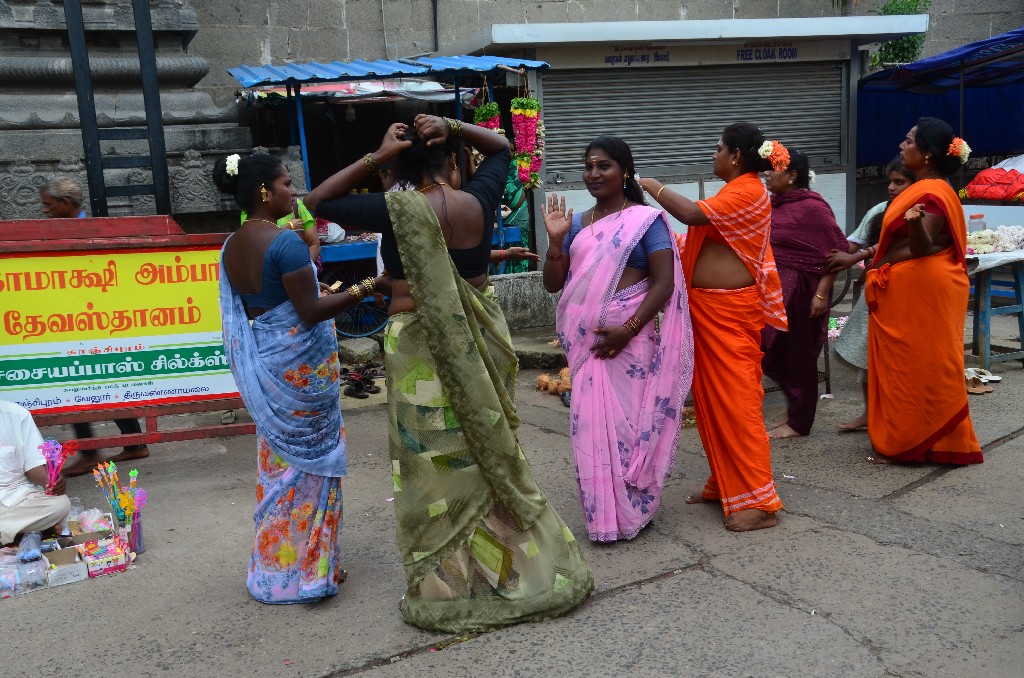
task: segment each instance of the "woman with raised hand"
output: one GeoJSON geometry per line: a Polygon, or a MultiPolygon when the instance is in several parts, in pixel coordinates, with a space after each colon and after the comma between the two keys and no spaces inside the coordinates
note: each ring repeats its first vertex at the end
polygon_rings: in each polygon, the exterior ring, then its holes
{"type": "Polygon", "coordinates": [[[970,150],[964,140],[954,137],[952,128],[940,119],[924,117],[909,131],[899,150],[904,166],[915,173],[916,181],[893,200],[886,210],[874,260],[867,274],[864,293],[870,316],[868,339],[868,432],[876,454],[868,459],[875,463],[933,462],[960,465],[982,463],[983,457],[969,413],[968,395],[964,385],[963,330],[969,295],[969,282],[966,271],[966,226],[960,201],[947,180],[967,160],[970,150]]]}
{"type": "Polygon", "coordinates": [[[340,564],[342,509],[341,477],[346,474],[346,449],[339,400],[339,366],[333,318],[375,290],[373,279],[331,295],[317,281],[307,245],[295,231],[279,228],[277,221],[291,212],[295,192],[287,169],[279,159],[262,153],[242,158],[236,154],[216,162],[213,179],[249,216],[224,244],[221,257],[220,300],[225,345],[234,379],[257,428],[258,467],[255,512],[256,536],[247,579],[248,590],[255,599],[267,603],[313,602],[336,594],[345,573],[340,564]]]}
{"type": "Polygon", "coordinates": [[[769,240],[771,203],[757,172],[785,168],[789,162],[781,143],[767,141],[759,128],[749,123],[734,123],[725,128],[712,157],[714,173],[727,183],[714,197],[694,203],[653,179],[640,179],[640,184],[668,213],[689,226],[681,259],[692,321],[695,365],[692,392],[698,429],[712,472],[702,491],[687,498],[688,503],[721,502],[727,530],[746,531],[775,526],[775,513],[783,507],[773,481],[769,440],[762,417],[761,331],[766,323],[783,330],[787,327],[782,290],[769,240]]]}
{"type": "Polygon", "coordinates": [[[548,196],[544,217],[550,244],[543,273],[546,290],[561,293],[557,314],[558,337],[568,357],[573,386],[570,408],[571,432],[581,502],[590,540],[604,542],[633,539],[652,520],[660,502],[662,489],[673,464],[682,418],[682,409],[693,375],[693,352],[686,293],[676,240],[662,211],[648,206],[637,180],[631,149],[622,139],[604,135],[591,142],[584,154],[584,182],[596,202],[592,209],[574,215],[554,193],[548,196]],[[655,319],[664,311],[660,324],[655,319]]]}
{"type": "Polygon", "coordinates": [[[778,171],[772,170],[764,173],[772,204],[770,241],[779,272],[788,322],[788,332],[767,325],[762,332],[763,368],[766,375],[780,385],[788,404],[787,418],[770,429],[767,436],[774,439],[808,435],[814,421],[818,399],[818,357],[826,340],[831,295],[835,274],[828,272],[826,262],[831,251],[848,249],[848,244],[831,208],[821,195],[809,188],[811,175],[807,156],[799,150],[792,150],[787,168],[778,171]]]}
{"type": "Polygon", "coordinates": [[[510,158],[507,139],[483,128],[436,116],[418,115],[413,125],[392,124],[379,149],[330,177],[306,196],[305,203],[318,214],[353,229],[383,232],[382,257],[394,280],[385,339],[391,460],[398,542],[406,572],[407,590],[400,609],[406,622],[430,630],[458,633],[488,629],[562,615],[583,601],[593,588],[593,578],[576,541],[538,487],[518,441],[514,391],[518,365],[504,318],[487,278],[493,228],[510,158]],[[392,158],[395,178],[416,190],[348,196],[349,190],[392,158]],[[460,140],[472,145],[486,157],[469,181],[462,179],[460,140]]]}

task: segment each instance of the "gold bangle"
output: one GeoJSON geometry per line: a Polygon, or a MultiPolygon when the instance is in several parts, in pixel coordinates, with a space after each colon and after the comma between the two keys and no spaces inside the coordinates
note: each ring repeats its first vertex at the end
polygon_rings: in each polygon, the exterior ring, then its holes
{"type": "Polygon", "coordinates": [[[635,315],[631,315],[625,322],[623,326],[635,336],[639,335],[643,328],[643,325],[635,315]]]}
{"type": "Polygon", "coordinates": [[[449,118],[444,118],[449,129],[449,135],[458,138],[462,136],[463,130],[461,120],[449,118]]]}
{"type": "Polygon", "coordinates": [[[374,159],[372,153],[368,153],[363,156],[363,162],[366,168],[370,174],[375,174],[379,172],[379,167],[374,159]]]}
{"type": "Polygon", "coordinates": [[[373,294],[375,291],[375,280],[372,278],[365,278],[360,284],[362,288],[366,290],[367,295],[373,294]]]}
{"type": "Polygon", "coordinates": [[[357,302],[361,301],[364,296],[362,289],[357,285],[353,285],[346,290],[346,291],[350,298],[357,302]]]}
{"type": "Polygon", "coordinates": [[[655,201],[660,202],[660,195],[663,190],[667,187],[663,185],[657,192],[655,196],[655,201]]]}
{"type": "Polygon", "coordinates": [[[827,298],[817,293],[815,293],[814,297],[824,301],[827,298]]]}

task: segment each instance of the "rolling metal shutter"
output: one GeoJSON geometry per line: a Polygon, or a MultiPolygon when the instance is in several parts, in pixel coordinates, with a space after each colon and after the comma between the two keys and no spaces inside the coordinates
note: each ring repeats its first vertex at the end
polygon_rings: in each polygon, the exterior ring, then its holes
{"type": "Polygon", "coordinates": [[[747,121],[760,125],[767,135],[829,164],[840,163],[843,114],[843,66],[835,61],[797,64],[772,64],[649,69],[639,70],[556,70],[545,74],[542,82],[543,114],[546,128],[545,167],[548,179],[559,173],[567,181],[579,180],[582,170],[582,155],[588,143],[599,134],[619,135],[629,143],[639,170],[710,171],[711,157],[723,128],[732,122],[747,121]]]}

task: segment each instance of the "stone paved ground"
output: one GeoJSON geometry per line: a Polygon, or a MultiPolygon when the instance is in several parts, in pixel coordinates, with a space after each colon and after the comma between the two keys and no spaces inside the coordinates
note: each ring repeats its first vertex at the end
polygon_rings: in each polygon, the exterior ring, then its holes
{"type": "MultiPolygon", "coordinates": [[[[463,675],[482,676],[1020,676],[1024,660],[1024,516],[1019,504],[1024,486],[1024,372],[1016,362],[993,368],[1005,378],[991,395],[971,397],[972,415],[986,453],[985,464],[960,470],[935,466],[879,467],[864,462],[870,444],[865,433],[837,434],[834,426],[859,411],[859,393],[850,371],[834,366],[836,398],[822,401],[812,436],[778,442],[772,451],[775,473],[785,505],[778,528],[749,534],[728,533],[715,506],[686,506],[682,498],[704,480],[706,464],[695,429],[683,430],[675,469],[654,525],[631,543],[584,547],[598,584],[594,597],[567,617],[469,638],[426,633],[403,624],[396,607],[404,579],[394,539],[382,395],[363,401],[344,400],[350,444],[350,470],[345,485],[344,550],[349,579],[336,599],[313,606],[266,607],[248,598],[243,581],[251,543],[255,453],[252,437],[160,445],[137,468],[152,498],[145,522],[147,551],[127,573],[0,601],[0,632],[6,676],[343,676],[364,673],[385,676],[463,675]]],[[[532,389],[538,371],[525,371],[518,384],[523,446],[548,497],[577,535],[583,534],[567,429],[567,411],[558,399],[532,389]]],[[[75,479],[70,491],[99,506],[101,499],[90,480],[75,479]]],[[[765,400],[766,417],[779,417],[784,405],[776,393],[765,400]]]]}

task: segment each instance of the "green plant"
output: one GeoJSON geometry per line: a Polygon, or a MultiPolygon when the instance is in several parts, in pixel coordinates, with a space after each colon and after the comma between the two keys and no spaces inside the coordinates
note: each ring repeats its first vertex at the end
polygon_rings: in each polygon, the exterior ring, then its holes
{"type": "MultiPolygon", "coordinates": [[[[887,41],[881,45],[878,52],[872,59],[872,65],[877,66],[892,64],[900,64],[911,63],[919,58],[926,35],[922,34],[912,35],[887,41]]],[[[881,15],[905,15],[926,13],[929,8],[931,0],[889,0],[881,9],[881,15]]]]}

